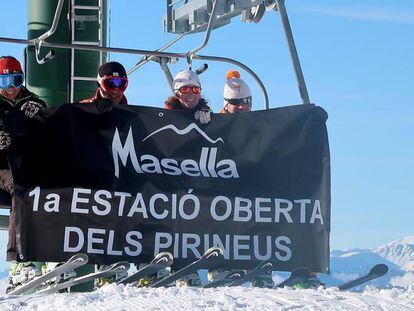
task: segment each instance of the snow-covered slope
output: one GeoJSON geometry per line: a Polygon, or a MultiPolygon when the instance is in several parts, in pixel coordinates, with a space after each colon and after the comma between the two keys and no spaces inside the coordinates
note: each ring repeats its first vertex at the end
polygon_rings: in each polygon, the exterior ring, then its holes
{"type": "Polygon", "coordinates": [[[207,289],[193,288],[171,288],[145,289],[128,286],[110,284],[93,293],[75,294],[57,294],[44,297],[22,298],[15,300],[0,301],[1,310],[84,310],[109,310],[113,311],[128,310],[238,310],[344,310],[394,310],[399,311],[414,310],[414,288],[407,289],[373,290],[369,289],[362,293],[346,292],[341,292],[335,289],[301,290],[294,290],[286,288],[280,289],[254,289],[242,287],[234,288],[207,289]]]}

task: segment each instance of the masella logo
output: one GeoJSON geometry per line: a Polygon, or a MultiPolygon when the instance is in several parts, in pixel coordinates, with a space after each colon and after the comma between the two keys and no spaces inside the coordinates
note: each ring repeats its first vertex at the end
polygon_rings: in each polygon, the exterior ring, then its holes
{"type": "MultiPolygon", "coordinates": [[[[112,143],[112,150],[115,172],[115,176],[119,178],[120,164],[126,168],[129,158],[136,173],[141,174],[162,174],[178,176],[182,174],[193,177],[232,178],[239,178],[236,163],[230,159],[217,159],[217,147],[202,147],[200,151],[200,155],[197,160],[191,159],[185,159],[180,162],[172,158],[164,158],[160,159],[154,155],[148,154],[139,155],[135,146],[132,128],[130,126],[125,143],[122,142],[117,127],[115,130],[112,143]]],[[[186,135],[195,130],[204,139],[213,144],[225,145],[222,138],[212,139],[194,123],[190,123],[192,124],[181,130],[171,124],[158,129],[150,134],[142,140],[143,143],[155,135],[165,131],[171,131],[177,135],[182,136],[186,135]]]]}

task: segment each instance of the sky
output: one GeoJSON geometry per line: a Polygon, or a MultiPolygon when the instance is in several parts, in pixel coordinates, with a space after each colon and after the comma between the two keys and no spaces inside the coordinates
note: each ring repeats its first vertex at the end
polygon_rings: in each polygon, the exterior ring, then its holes
{"type": "MultiPolygon", "coordinates": [[[[367,0],[363,1],[345,0],[287,0],[286,4],[311,102],[323,107],[330,115],[327,122],[331,154],[332,196],[331,249],[358,248],[373,248],[409,235],[414,235],[414,203],[410,196],[414,191],[414,97],[413,93],[414,51],[414,0],[367,0]]],[[[242,23],[236,16],[231,24],[213,31],[208,45],[199,54],[234,58],[252,68],[263,81],[269,94],[271,108],[299,104],[301,100],[278,12],[268,11],[259,24],[242,23]]],[[[162,18],[166,10],[166,1],[144,1],[111,0],[110,46],[136,49],[155,50],[175,36],[162,31],[162,18]]],[[[131,104],[161,107],[170,90],[158,63],[149,63],[130,75],[130,83],[126,94],[131,104]]],[[[3,26],[0,31],[0,37],[27,38],[27,0],[15,0],[2,6],[3,26]]],[[[239,69],[228,64],[212,62],[201,77],[204,96],[216,112],[222,108],[222,93],[227,69],[239,69]]],[[[167,51],[186,52],[203,42],[203,34],[195,34],[186,37],[167,51]]],[[[264,105],[259,87],[247,73],[240,69],[241,75],[249,84],[253,92],[254,110],[263,109],[264,105]]],[[[23,61],[23,46],[0,42],[1,55],[14,55],[23,61]]],[[[139,55],[111,54],[111,59],[121,62],[128,70],[139,60],[139,55]]],[[[182,60],[170,67],[174,74],[185,68],[186,63],[182,60]]],[[[5,245],[7,234],[3,231],[0,236],[0,245],[5,245]]],[[[202,62],[194,61],[194,68],[200,66],[202,62]]]]}

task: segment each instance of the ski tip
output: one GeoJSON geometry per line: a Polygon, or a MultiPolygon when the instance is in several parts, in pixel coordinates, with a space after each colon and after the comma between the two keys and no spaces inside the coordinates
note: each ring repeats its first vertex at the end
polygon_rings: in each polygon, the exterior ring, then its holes
{"type": "Polygon", "coordinates": [[[242,278],[246,276],[246,272],[242,270],[233,270],[235,271],[231,271],[223,278],[228,279],[235,279],[242,278]]]}
{"type": "Polygon", "coordinates": [[[215,254],[220,255],[224,255],[224,253],[222,249],[218,247],[212,247],[208,249],[205,253],[205,255],[215,254]]]}
{"type": "Polygon", "coordinates": [[[130,263],[125,261],[120,261],[122,262],[118,262],[111,265],[110,268],[112,270],[116,269],[120,269],[129,270],[130,266],[130,263]]]}
{"type": "Polygon", "coordinates": [[[77,261],[88,262],[89,258],[87,254],[80,253],[78,254],[77,254],[73,256],[68,260],[70,261],[77,261]]]}
{"type": "Polygon", "coordinates": [[[173,255],[169,252],[162,252],[158,254],[154,257],[154,260],[157,260],[165,258],[165,259],[169,261],[173,261],[173,255]]]}
{"type": "Polygon", "coordinates": [[[257,269],[265,269],[267,271],[271,271],[275,270],[276,266],[274,261],[270,260],[264,260],[266,261],[262,261],[256,268],[257,269]]]}
{"type": "Polygon", "coordinates": [[[385,275],[387,273],[389,269],[387,265],[385,264],[378,264],[371,268],[371,269],[369,273],[372,274],[374,274],[380,276],[385,275]]]}
{"type": "Polygon", "coordinates": [[[219,260],[223,259],[224,253],[222,249],[218,247],[211,247],[203,254],[202,259],[208,259],[206,258],[212,259],[219,260]]]}
{"type": "Polygon", "coordinates": [[[151,262],[150,264],[162,265],[163,266],[166,268],[172,265],[174,259],[172,254],[168,252],[162,252],[158,254],[157,254],[151,262]]]}

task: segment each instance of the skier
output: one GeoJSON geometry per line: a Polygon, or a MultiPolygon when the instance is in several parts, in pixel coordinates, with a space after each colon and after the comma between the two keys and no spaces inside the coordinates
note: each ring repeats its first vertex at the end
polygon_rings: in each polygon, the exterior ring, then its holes
{"type": "Polygon", "coordinates": [[[98,100],[104,99],[108,99],[114,104],[128,105],[128,103],[124,93],[128,85],[128,79],[126,71],[123,65],[117,62],[113,61],[114,62],[108,62],[100,66],[97,77],[97,81],[98,87],[93,97],[81,101],[81,103],[91,103],[98,100]]]}
{"type": "Polygon", "coordinates": [[[211,122],[211,110],[205,99],[201,97],[201,83],[197,74],[191,70],[182,70],[174,78],[173,82],[174,96],[168,97],[165,103],[165,108],[171,110],[183,111],[193,113],[195,119],[200,121],[200,123],[205,124],[211,122]]]}
{"type": "Polygon", "coordinates": [[[0,56],[0,112],[1,116],[0,143],[0,188],[6,191],[12,196],[9,227],[9,238],[7,248],[7,261],[12,261],[11,267],[9,273],[9,290],[18,285],[26,282],[30,279],[40,274],[41,263],[30,262],[20,263],[16,263],[16,241],[15,216],[13,192],[13,180],[9,165],[7,161],[7,151],[10,147],[12,142],[9,134],[4,127],[3,123],[3,119],[5,115],[14,111],[20,110],[24,111],[25,116],[31,118],[35,116],[41,109],[47,107],[46,103],[33,93],[23,86],[24,76],[20,63],[17,59],[11,56],[0,56]]]}
{"type": "MultiPolygon", "coordinates": [[[[197,74],[191,70],[182,70],[174,78],[173,82],[174,96],[168,97],[165,103],[165,108],[169,110],[174,110],[188,112],[194,114],[194,118],[203,124],[209,123],[211,120],[211,110],[205,99],[201,97],[201,83],[197,74]]],[[[147,286],[170,275],[170,271],[167,269],[162,269],[157,273],[141,279],[137,282],[138,286],[147,286]]],[[[183,278],[179,279],[176,283],[177,286],[192,286],[201,287],[202,283],[201,279],[197,273],[193,273],[183,278]]]]}
{"type": "MultiPolygon", "coordinates": [[[[91,98],[85,99],[80,102],[85,104],[92,103],[96,104],[99,110],[104,110],[111,106],[111,104],[116,104],[127,105],[128,103],[124,93],[128,85],[128,80],[126,71],[123,65],[114,61],[112,62],[108,62],[101,65],[98,70],[97,79],[97,89],[95,93],[91,98]]],[[[57,268],[57,267],[63,263],[47,262],[42,271],[45,274],[57,268]]],[[[116,277],[122,277],[126,275],[117,276],[108,278],[100,278],[97,282],[96,286],[101,286],[107,283],[110,283],[116,280],[116,277]]],[[[71,271],[65,274],[64,279],[74,278],[78,275],[76,271],[71,271]]],[[[107,265],[101,265],[97,268],[100,271],[110,267],[107,265]]]]}
{"type": "Polygon", "coordinates": [[[237,70],[232,70],[227,72],[226,76],[227,80],[224,87],[223,93],[224,103],[223,102],[224,107],[220,111],[220,113],[229,113],[250,112],[252,107],[252,98],[250,89],[246,82],[240,78],[240,74],[237,70]]]}
{"type": "MultiPolygon", "coordinates": [[[[124,93],[128,86],[128,79],[126,71],[123,65],[116,61],[112,61],[103,64],[99,67],[97,77],[97,83],[98,87],[93,97],[81,101],[80,103],[96,103],[98,108],[103,107],[97,105],[103,104],[103,106],[110,106],[104,102],[108,99],[113,104],[129,105],[124,93]]],[[[115,275],[117,276],[106,278],[100,278],[95,285],[99,287],[109,283],[113,283],[117,278],[121,278],[127,275],[115,275]]],[[[98,271],[102,271],[110,267],[107,265],[98,265],[98,271]]]]}
{"type": "MultiPolygon", "coordinates": [[[[227,80],[225,84],[223,93],[224,103],[223,102],[224,107],[220,111],[220,113],[231,113],[250,112],[252,108],[252,98],[250,89],[246,82],[241,77],[239,72],[235,70],[229,70],[226,75],[227,80]]],[[[316,288],[323,284],[318,277],[316,272],[312,272],[311,277],[297,282],[293,287],[298,289],[303,288],[316,288]]],[[[274,287],[274,282],[271,274],[263,273],[251,281],[252,287],[266,287],[270,288],[274,287]]],[[[209,271],[208,276],[209,281],[212,282],[225,276],[229,271],[220,269],[209,271]]]]}
{"type": "MultiPolygon", "coordinates": [[[[220,112],[221,113],[233,113],[250,112],[252,107],[252,98],[250,89],[246,82],[242,79],[239,72],[235,70],[229,70],[226,75],[226,81],[223,92],[224,106],[220,112]]],[[[274,287],[274,282],[271,273],[263,273],[252,280],[251,283],[252,287],[265,287],[270,288],[274,287]]],[[[223,269],[216,269],[214,270],[210,270],[207,275],[209,282],[213,282],[223,277],[231,271],[223,269]]]]}

